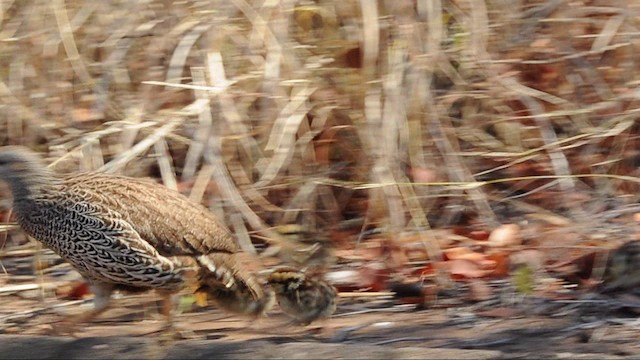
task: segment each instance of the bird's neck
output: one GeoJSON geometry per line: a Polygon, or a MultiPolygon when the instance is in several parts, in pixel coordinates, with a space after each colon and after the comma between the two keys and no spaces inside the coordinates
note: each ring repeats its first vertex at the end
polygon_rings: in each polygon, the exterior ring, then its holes
{"type": "Polygon", "coordinates": [[[61,184],[61,179],[48,169],[46,168],[42,168],[40,169],[31,169],[31,171],[25,172],[18,174],[12,179],[8,183],[13,195],[15,205],[22,203],[36,200],[45,197],[53,191],[61,184]]]}

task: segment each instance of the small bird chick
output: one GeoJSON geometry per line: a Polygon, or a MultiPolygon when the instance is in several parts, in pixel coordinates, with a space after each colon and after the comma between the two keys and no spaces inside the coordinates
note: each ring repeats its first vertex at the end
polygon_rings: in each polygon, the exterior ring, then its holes
{"type": "Polygon", "coordinates": [[[222,286],[213,287],[209,286],[202,286],[195,292],[205,294],[208,299],[213,301],[220,308],[228,312],[250,317],[255,319],[262,316],[272,308],[275,302],[275,294],[269,289],[265,289],[263,296],[259,297],[254,296],[250,289],[245,286],[240,286],[233,288],[222,286]]]}
{"type": "Polygon", "coordinates": [[[327,318],[335,312],[337,305],[337,290],[325,281],[319,278],[311,277],[300,271],[290,268],[282,268],[276,270],[270,274],[267,280],[274,290],[277,301],[283,312],[292,317],[299,323],[303,325],[307,325],[316,320],[327,318]]]}
{"type": "Polygon", "coordinates": [[[631,241],[624,244],[618,248],[610,252],[605,269],[603,280],[601,287],[601,292],[608,292],[618,290],[630,290],[640,285],[640,241],[631,241]]]}

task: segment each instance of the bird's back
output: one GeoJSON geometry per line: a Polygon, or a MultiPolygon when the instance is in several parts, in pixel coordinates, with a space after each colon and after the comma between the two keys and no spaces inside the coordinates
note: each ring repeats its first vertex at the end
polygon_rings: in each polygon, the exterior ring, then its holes
{"type": "Polygon", "coordinates": [[[115,175],[95,173],[87,173],[66,177],[63,182],[65,191],[79,201],[86,199],[104,212],[117,213],[130,223],[136,232],[163,256],[193,256],[217,253],[235,253],[239,251],[237,243],[227,228],[205,207],[191,201],[181,194],[149,180],[115,175]]]}
{"type": "Polygon", "coordinates": [[[26,232],[58,253],[90,280],[125,287],[145,289],[152,288],[176,289],[184,285],[183,270],[175,259],[201,256],[211,254],[234,254],[240,251],[229,231],[204,207],[189,200],[181,194],[148,180],[98,173],[70,174],[51,186],[42,188],[37,195],[26,199],[17,199],[14,204],[18,221],[26,232]]]}
{"type": "Polygon", "coordinates": [[[108,284],[123,288],[136,289],[164,288],[172,291],[183,286],[184,280],[181,269],[176,268],[176,264],[160,254],[156,249],[141,237],[126,216],[81,192],[68,191],[64,183],[59,183],[54,187],[44,189],[35,197],[14,200],[14,207],[17,219],[24,231],[34,238],[53,250],[70,263],[84,276],[94,282],[108,284]]]}
{"type": "MultiPolygon", "coordinates": [[[[213,295],[223,293],[250,305],[266,303],[264,290],[242,261],[240,249],[228,229],[202,205],[194,203],[179,193],[149,180],[93,172],[60,176],[47,169],[36,154],[23,147],[0,147],[0,179],[8,184],[13,195],[14,212],[19,223],[28,234],[59,254],[95,285],[112,289],[136,290],[155,289],[175,292],[194,280],[201,291],[208,291],[213,295]]],[[[234,304],[226,307],[233,310],[237,308],[234,304]]]]}

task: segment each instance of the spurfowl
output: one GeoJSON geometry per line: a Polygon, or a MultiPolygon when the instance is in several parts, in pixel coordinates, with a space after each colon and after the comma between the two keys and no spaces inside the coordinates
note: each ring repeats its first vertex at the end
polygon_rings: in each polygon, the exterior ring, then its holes
{"type": "Polygon", "coordinates": [[[335,312],[337,304],[337,292],[335,288],[322,279],[308,275],[292,268],[283,268],[273,271],[268,278],[268,283],[272,286],[278,303],[282,311],[293,318],[299,323],[303,325],[307,325],[316,320],[326,318],[330,316],[335,312]]]}
{"type": "Polygon", "coordinates": [[[112,292],[116,290],[135,292],[155,289],[163,298],[162,312],[171,326],[172,295],[186,286],[199,287],[199,291],[205,292],[227,310],[256,315],[267,310],[270,300],[259,283],[239,262],[240,250],[229,230],[203,206],[192,202],[179,193],[149,180],[92,172],[67,175],[58,175],[46,168],[36,154],[23,147],[0,147],[0,178],[8,184],[13,196],[13,208],[18,222],[25,232],[54,251],[67,261],[88,280],[95,295],[93,310],[84,314],[74,322],[87,321],[107,309],[112,292]]]}

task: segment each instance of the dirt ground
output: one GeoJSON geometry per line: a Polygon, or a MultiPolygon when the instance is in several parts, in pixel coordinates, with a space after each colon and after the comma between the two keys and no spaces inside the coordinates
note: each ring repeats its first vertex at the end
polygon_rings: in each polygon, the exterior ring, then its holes
{"type": "Polygon", "coordinates": [[[495,302],[464,304],[452,299],[442,299],[430,308],[418,311],[411,306],[395,304],[391,298],[342,298],[337,315],[323,323],[305,327],[291,325],[286,317],[276,309],[267,317],[254,322],[240,317],[225,315],[213,307],[199,308],[188,306],[176,316],[176,324],[190,338],[186,340],[170,340],[160,331],[164,321],[157,312],[157,303],[153,294],[126,295],[114,300],[114,307],[91,323],[84,326],[73,336],[52,336],[52,327],[70,314],[78,313],[91,307],[90,300],[69,301],[47,298],[43,301],[29,291],[0,296],[0,359],[17,358],[155,358],[159,359],[182,358],[368,358],[483,358],[487,359],[510,358],[640,358],[640,345],[637,341],[638,323],[633,315],[603,311],[597,300],[572,302],[551,302],[547,300],[527,299],[506,308],[495,302]]]}

